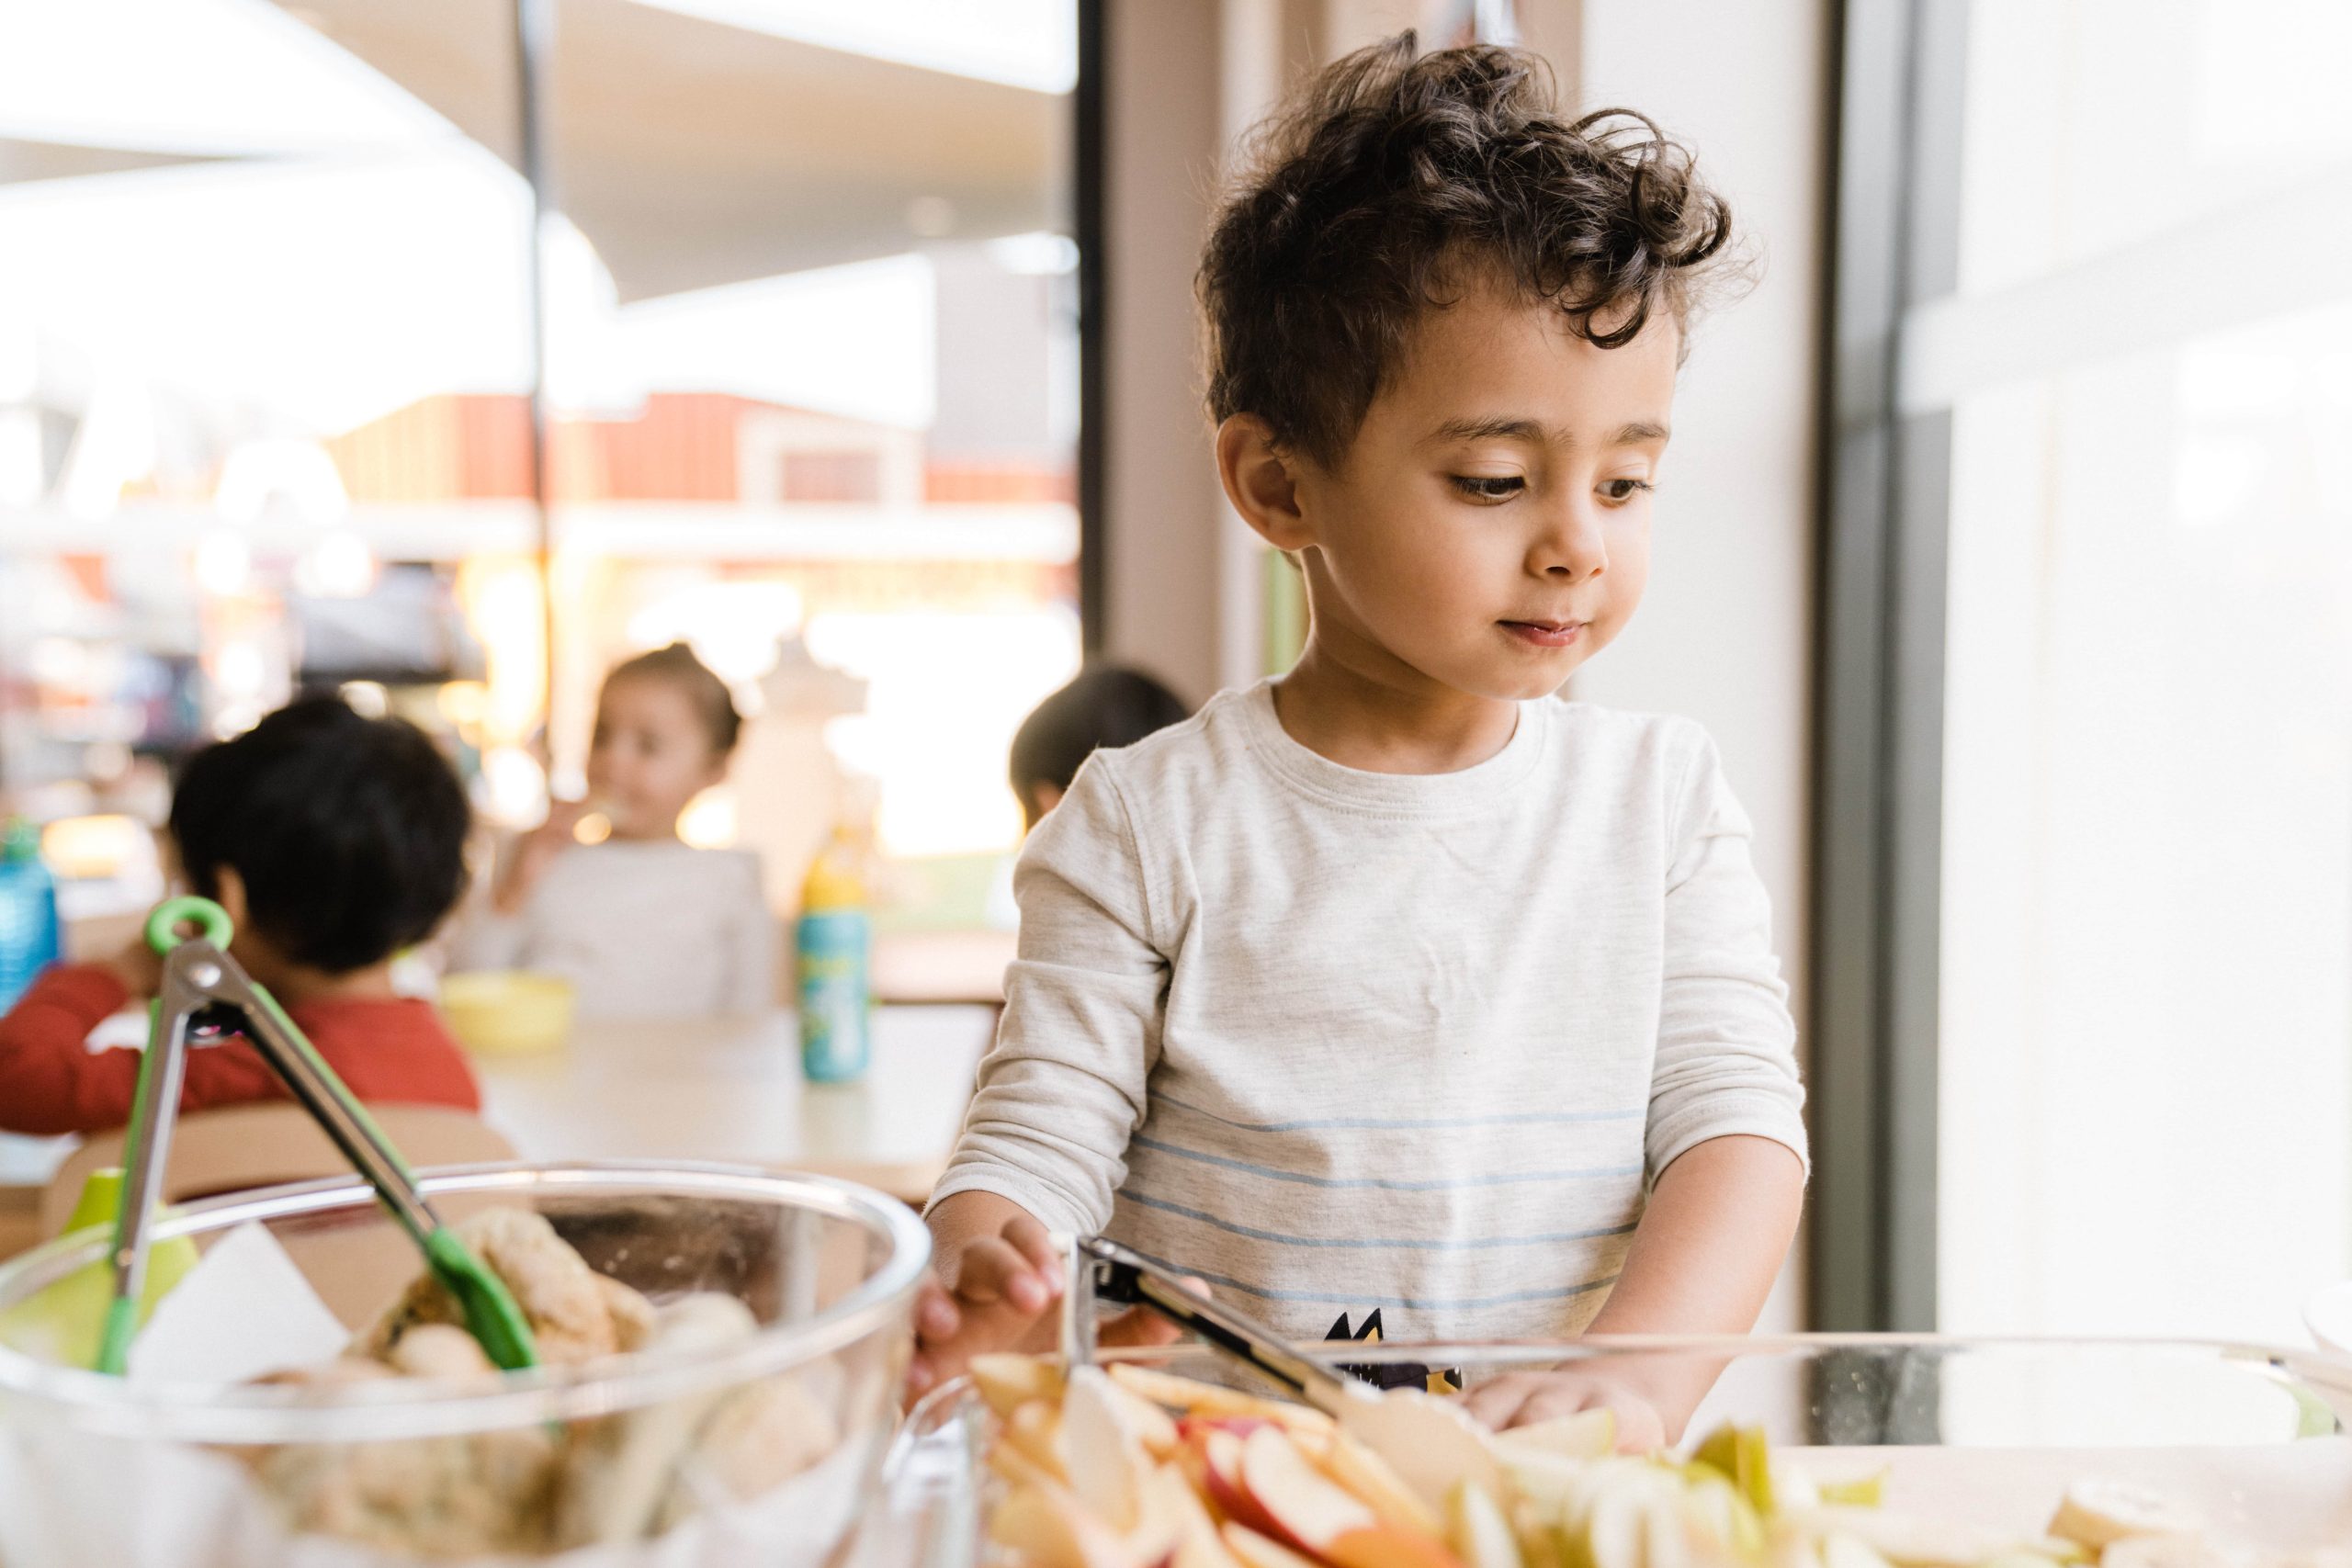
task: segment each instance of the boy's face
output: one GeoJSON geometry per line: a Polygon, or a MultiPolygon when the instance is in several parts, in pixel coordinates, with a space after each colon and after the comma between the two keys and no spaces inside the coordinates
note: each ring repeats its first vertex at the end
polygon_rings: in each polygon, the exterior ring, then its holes
{"type": "Polygon", "coordinates": [[[1628,345],[1603,351],[1574,334],[1555,307],[1529,305],[1487,287],[1425,318],[1404,361],[1374,402],[1345,456],[1332,468],[1288,461],[1318,645],[1377,679],[1409,686],[1427,682],[1489,699],[1526,699],[1555,692],[1575,669],[1614,637],[1634,614],[1646,580],[1651,491],[1668,437],[1679,334],[1662,312],[1628,345]]]}

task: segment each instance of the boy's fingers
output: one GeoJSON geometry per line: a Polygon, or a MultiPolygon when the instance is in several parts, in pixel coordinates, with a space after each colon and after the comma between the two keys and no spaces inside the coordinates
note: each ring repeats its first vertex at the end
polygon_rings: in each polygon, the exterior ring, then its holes
{"type": "Polygon", "coordinates": [[[956,1310],[953,1300],[935,1280],[929,1280],[922,1287],[915,1310],[915,1324],[920,1340],[944,1340],[953,1337],[960,1326],[961,1315],[956,1310]]]}
{"type": "Polygon", "coordinates": [[[1516,1415],[1527,1402],[1531,1392],[1529,1374],[1507,1374],[1480,1384],[1464,1394],[1464,1404],[1471,1415],[1492,1429],[1499,1431],[1511,1425],[1516,1415]]]}
{"type": "Polygon", "coordinates": [[[956,1293],[967,1304],[984,1304],[1003,1302],[1030,1315],[1041,1313],[1051,1303],[1051,1294],[1026,1260],[1007,1240],[985,1237],[969,1245],[963,1253],[956,1293]]]}
{"type": "Polygon", "coordinates": [[[1004,1239],[1013,1247],[1037,1273],[1051,1296],[1061,1294],[1062,1276],[1068,1265],[1062,1252],[1053,1242],[1051,1233],[1033,1217],[1024,1215],[1009,1222],[1002,1234],[1004,1239]]]}
{"type": "Polygon", "coordinates": [[[1102,1321],[1097,1329],[1096,1343],[1103,1347],[1147,1347],[1170,1344],[1182,1337],[1182,1330],[1151,1309],[1137,1306],[1102,1321]]]}

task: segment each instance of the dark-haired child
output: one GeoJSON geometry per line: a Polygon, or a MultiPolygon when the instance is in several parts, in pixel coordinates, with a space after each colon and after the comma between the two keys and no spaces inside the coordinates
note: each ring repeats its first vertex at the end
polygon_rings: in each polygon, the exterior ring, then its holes
{"type": "MultiPolygon", "coordinates": [[[[390,974],[394,954],[427,937],[458,901],[465,883],[464,847],[471,818],[461,784],[429,739],[405,721],[363,717],[337,699],[304,699],[266,716],[249,732],[198,751],[184,768],[168,818],[179,871],[192,889],[220,903],[235,927],[231,954],[278,999],[327,1062],[363,1101],[480,1107],[478,1088],[463,1055],[429,1003],[395,994],[390,974]]],[[[90,1050],[85,1043],[100,1021],[160,986],[161,962],[141,941],[107,962],[62,964],[46,971],[0,1023],[0,1128],[45,1134],[101,1130],[128,1122],[140,1059],[132,1049],[90,1050]]],[[[189,1052],[181,1102],[183,1111],[284,1097],[281,1084],[248,1043],[236,1039],[189,1052]]]]}
{"type": "Polygon", "coordinates": [[[1084,761],[1097,750],[1123,748],[1182,721],[1190,715],[1182,699],[1148,674],[1123,666],[1102,666],[1086,670],[1037,705],[1016,731],[1009,755],[1010,782],[1022,805],[1027,828],[1033,829],[1067,793],[1084,761]]]}
{"type": "MultiPolygon", "coordinates": [[[[1410,35],[1340,61],[1258,142],[1255,167],[1221,211],[1202,269],[1219,471],[1238,513],[1302,568],[1312,630],[1295,666],[1125,750],[1096,754],[1026,845],[1018,874],[1022,932],[1001,1032],[929,1215],[945,1281],[919,1304],[919,1382],[978,1349],[1048,1339],[1060,1272],[1048,1231],[1101,1232],[1197,1277],[1295,1337],[1557,1338],[1588,1331],[1740,1333],[1752,1327],[1796,1228],[1806,1167],[1792,1029],[1744,816],[1710,740],[1693,723],[1556,701],[1553,694],[1634,615],[1690,308],[1730,239],[1728,209],[1648,120],[1617,110],[1569,119],[1530,56],[1487,46],[1414,57],[1410,35]]],[[[1712,1369],[1660,1362],[1501,1377],[1469,1391],[1473,1410],[1501,1426],[1599,1405],[1616,1411],[1622,1446],[1646,1448],[1685,1421],[1712,1369]]]]}
{"type": "Polygon", "coordinates": [[[674,643],[616,664],[602,684],[587,770],[588,800],[554,805],[546,824],[514,843],[492,886],[488,904],[467,921],[452,949],[458,968],[529,968],[571,979],[583,1017],[752,1015],[774,1008],[777,931],[763,897],[758,861],[751,852],[695,848],[679,840],[677,821],[696,795],[723,781],[742,725],[727,685],[684,644],[674,643]],[[577,842],[577,829],[591,812],[604,817],[609,834],[592,845],[577,842]]]}

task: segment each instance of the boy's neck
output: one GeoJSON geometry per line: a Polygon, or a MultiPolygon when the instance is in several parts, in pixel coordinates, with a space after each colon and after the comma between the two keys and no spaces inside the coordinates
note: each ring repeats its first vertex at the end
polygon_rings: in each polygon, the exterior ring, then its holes
{"type": "Polygon", "coordinates": [[[232,947],[232,953],[253,979],[288,1009],[315,1001],[334,1000],[398,1000],[391,976],[391,960],[334,975],[311,965],[288,961],[270,951],[234,951],[242,942],[232,947]]]}
{"type": "Polygon", "coordinates": [[[1290,738],[1331,761],[1362,771],[1407,774],[1455,773],[1492,758],[1509,743],[1519,722],[1519,704],[1460,691],[1428,679],[1382,649],[1313,628],[1297,663],[1273,687],[1276,716],[1290,738]]]}

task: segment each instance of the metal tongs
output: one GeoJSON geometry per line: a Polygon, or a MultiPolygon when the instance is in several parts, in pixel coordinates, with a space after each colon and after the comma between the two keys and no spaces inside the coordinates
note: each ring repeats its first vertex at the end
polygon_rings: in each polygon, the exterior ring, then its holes
{"type": "Polygon", "coordinates": [[[136,1329],[153,1223],[178,1108],[192,1030],[199,1015],[234,1014],[244,1037],[373,1189],[388,1212],[418,1247],[430,1270],[461,1304],[467,1327],[495,1366],[511,1371],[538,1364],[527,1322],[505,1285],[447,1227],[422,1196],[413,1175],[364,1109],[277,1002],[226,951],[233,931],[225,910],[208,899],[182,897],[158,906],[144,927],[145,941],[164,960],[162,984],[136,1085],[112,1257],[113,1284],[96,1370],[121,1375],[136,1329]],[[181,926],[194,926],[197,934],[183,938],[181,926]]]}
{"type": "Polygon", "coordinates": [[[1485,1429],[1457,1404],[1409,1387],[1382,1391],[1324,1364],[1253,1319],[1194,1291],[1177,1276],[1138,1254],[1098,1235],[1071,1240],[1072,1271],[1064,1297],[1061,1345],[1069,1366],[1088,1365],[1093,1359],[1097,1303],[1140,1304],[1190,1331],[1212,1348],[1273,1380],[1335,1420],[1341,1430],[1382,1457],[1426,1498],[1442,1506],[1460,1482],[1474,1481],[1493,1495],[1502,1495],[1502,1472],[1485,1429]]]}

